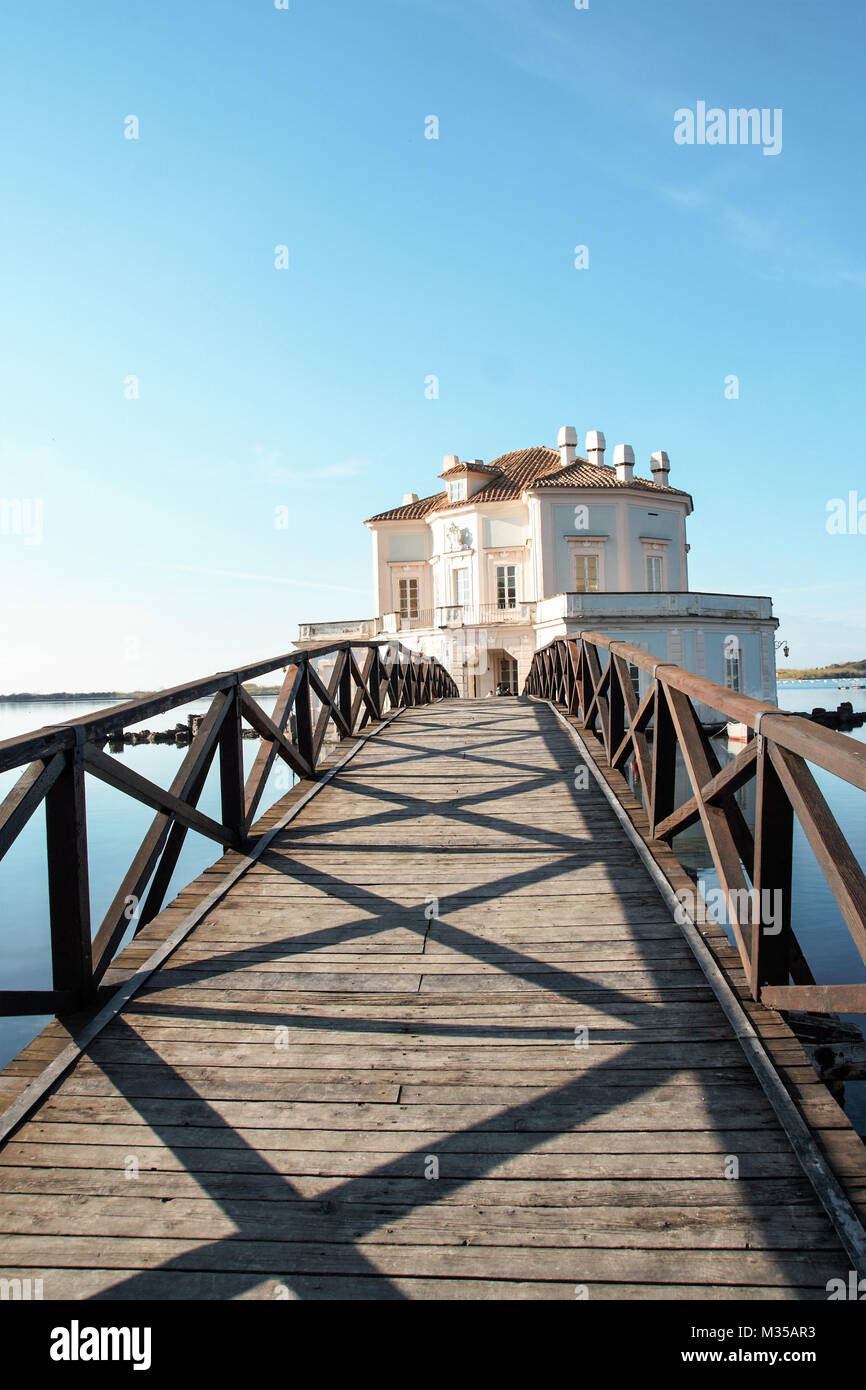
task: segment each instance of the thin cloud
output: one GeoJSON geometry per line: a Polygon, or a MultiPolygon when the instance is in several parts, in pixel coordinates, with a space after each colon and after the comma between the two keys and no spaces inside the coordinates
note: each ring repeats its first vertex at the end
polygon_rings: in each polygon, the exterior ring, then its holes
{"type": "Polygon", "coordinates": [[[353,456],[314,468],[297,470],[280,464],[282,453],[278,450],[256,446],[253,452],[256,457],[255,467],[263,480],[269,484],[282,484],[288,482],[306,482],[345,478],[359,476],[369,466],[369,459],[353,456]]]}

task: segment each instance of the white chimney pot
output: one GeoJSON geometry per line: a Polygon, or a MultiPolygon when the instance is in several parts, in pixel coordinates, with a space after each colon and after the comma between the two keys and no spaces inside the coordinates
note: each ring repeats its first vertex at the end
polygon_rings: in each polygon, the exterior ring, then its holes
{"type": "Polygon", "coordinates": [[[668,454],[662,450],[654,452],[651,456],[651,470],[654,482],[663,486],[668,486],[670,466],[668,454]]]}
{"type": "Polygon", "coordinates": [[[459,463],[459,456],[455,454],[447,454],[443,456],[443,472],[448,470],[449,468],[456,467],[459,463]]]}
{"type": "Polygon", "coordinates": [[[560,453],[562,468],[568,467],[575,462],[577,455],[577,432],[573,426],[564,426],[559,429],[557,445],[560,453]]]}
{"type": "Polygon", "coordinates": [[[419,500],[419,494],[412,492],[408,492],[403,495],[402,504],[403,506],[415,503],[419,500]]]}
{"type": "Polygon", "coordinates": [[[618,481],[627,483],[633,481],[635,460],[633,448],[629,445],[621,444],[615,446],[614,461],[618,481]]]}
{"type": "Polygon", "coordinates": [[[588,432],[586,436],[585,451],[589,462],[600,466],[604,465],[604,455],[606,444],[604,432],[593,430],[588,432]]]}

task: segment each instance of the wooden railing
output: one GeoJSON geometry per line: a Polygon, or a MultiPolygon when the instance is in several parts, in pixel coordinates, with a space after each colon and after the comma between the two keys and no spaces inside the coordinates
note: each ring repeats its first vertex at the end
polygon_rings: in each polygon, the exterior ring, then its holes
{"type": "MultiPolygon", "coordinates": [[[[0,1015],[65,1012],[92,997],[130,925],[132,903],[137,932],[160,911],[188,830],[195,830],[227,849],[244,850],[273,762],[279,756],[300,779],[315,779],[329,723],[341,738],[350,737],[394,708],[424,704],[459,693],[448,672],[436,660],[424,660],[398,643],[341,642],[331,646],[297,651],[169,689],[0,743],[0,773],[26,765],[26,769],[0,805],[0,859],[44,800],[53,983],[52,990],[0,990],[0,1015]],[[153,808],[157,813],[94,936],[90,918],[85,773],[153,808]],[[141,721],[208,696],[212,700],[167,791],[102,751],[110,737],[141,721]],[[280,668],[286,672],[271,716],[267,715],[243,685],[280,668]],[[222,819],[216,821],[196,808],[209,770],[218,754],[222,819]],[[243,779],[242,721],[259,733],[260,742],[249,778],[243,779]],[[315,666],[324,657],[335,658],[327,684],[315,666]]],[[[6,893],[6,911],[13,907],[6,893]]]]}
{"type": "Polygon", "coordinates": [[[676,834],[700,822],[727,906],[727,914],[753,997],[776,1009],[866,1013],[866,984],[816,985],[791,926],[792,863],[794,818],[802,827],[861,957],[866,961],[866,878],[807,765],[811,764],[866,792],[866,747],[850,738],[709,681],[671,663],[659,662],[639,648],[588,630],[574,637],[556,639],[534,655],[524,693],[551,701],[571,717],[576,726],[599,737],[606,766],[619,772],[631,765],[635,789],[649,820],[649,836],[669,843],[676,834]],[[753,731],[744,748],[722,768],[692,701],[696,701],[753,731]],[[757,786],[754,831],[748,824],[734,794],[754,778],[757,786]],[[678,751],[692,794],[677,806],[675,789],[678,751]],[[630,666],[649,674],[649,687],[639,700],[630,666]],[[771,915],[761,909],[767,901],[775,905],[771,915]]]}

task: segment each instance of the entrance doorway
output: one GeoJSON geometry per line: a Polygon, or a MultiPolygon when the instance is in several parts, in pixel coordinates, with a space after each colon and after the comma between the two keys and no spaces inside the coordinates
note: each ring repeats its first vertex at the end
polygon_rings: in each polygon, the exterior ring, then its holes
{"type": "Polygon", "coordinates": [[[518,681],[518,664],[516,659],[507,654],[498,658],[498,681],[506,686],[514,696],[519,694],[518,681]]]}

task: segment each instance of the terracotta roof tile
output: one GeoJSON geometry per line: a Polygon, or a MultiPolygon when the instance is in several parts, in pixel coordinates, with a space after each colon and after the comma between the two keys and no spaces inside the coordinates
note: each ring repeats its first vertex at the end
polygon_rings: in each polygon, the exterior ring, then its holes
{"type": "Polygon", "coordinates": [[[445,501],[447,497],[447,492],[440,492],[415,502],[397,507],[375,515],[367,519],[367,523],[388,520],[416,520],[423,519],[430,512],[436,509],[436,504],[445,501]]]}
{"type": "Polygon", "coordinates": [[[485,471],[494,471],[496,475],[468,499],[454,502],[447,502],[447,493],[438,493],[415,503],[389,510],[371,517],[369,521],[422,519],[434,511],[450,510],[482,503],[519,499],[525,489],[530,487],[542,490],[558,488],[630,488],[664,495],[691,498],[685,491],[635,477],[631,483],[622,483],[617,479],[615,467],[594,464],[580,457],[573,464],[563,469],[559,450],[544,445],[508,452],[485,466],[485,471]]]}
{"type": "Polygon", "coordinates": [[[439,477],[446,479],[455,476],[463,476],[470,473],[498,476],[500,472],[498,468],[491,465],[479,464],[472,462],[461,462],[441,473],[439,477]]]}

